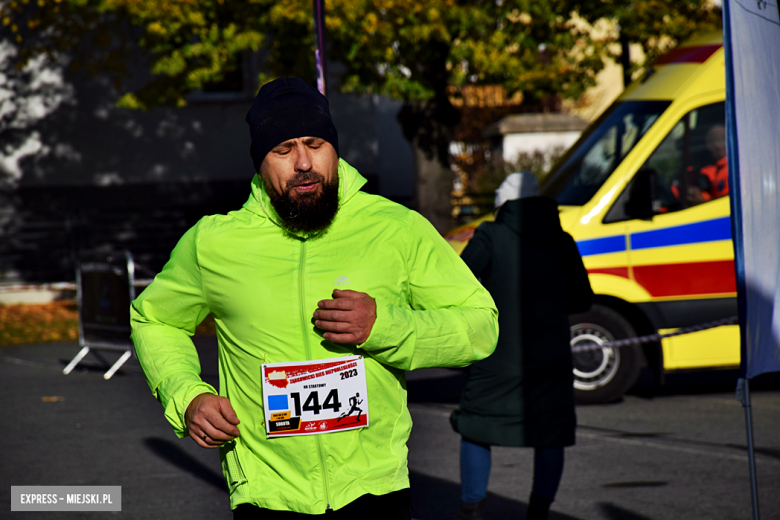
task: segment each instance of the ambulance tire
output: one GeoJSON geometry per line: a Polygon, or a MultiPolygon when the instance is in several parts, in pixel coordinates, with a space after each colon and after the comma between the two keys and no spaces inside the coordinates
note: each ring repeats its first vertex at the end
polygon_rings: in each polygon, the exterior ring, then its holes
{"type": "MultiPolygon", "coordinates": [[[[574,386],[575,402],[582,404],[606,403],[618,400],[631,388],[638,378],[643,362],[643,354],[640,346],[624,346],[626,347],[597,349],[573,354],[574,386]]],[[[610,308],[599,304],[594,304],[588,312],[570,316],[571,346],[597,345],[636,336],[634,328],[624,317],[610,308]]]]}

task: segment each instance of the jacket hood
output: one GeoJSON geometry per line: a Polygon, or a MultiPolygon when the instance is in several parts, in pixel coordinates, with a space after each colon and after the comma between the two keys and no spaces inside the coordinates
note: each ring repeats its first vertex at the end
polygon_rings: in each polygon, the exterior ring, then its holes
{"type": "MultiPolygon", "coordinates": [[[[258,173],[253,178],[251,184],[251,194],[243,207],[251,212],[268,219],[287,233],[302,239],[313,238],[327,231],[327,229],[315,232],[292,232],[285,227],[281,218],[275,210],[272,204],[258,173]]],[[[367,181],[360,173],[343,159],[339,159],[338,167],[339,185],[339,213],[344,205],[349,202],[367,181]]],[[[335,218],[338,219],[338,211],[335,218]]]]}
{"type": "Polygon", "coordinates": [[[557,202],[553,199],[545,197],[529,197],[526,198],[508,201],[502,205],[496,218],[496,222],[503,223],[519,234],[529,239],[538,241],[557,240],[563,231],[560,222],[557,202]]]}

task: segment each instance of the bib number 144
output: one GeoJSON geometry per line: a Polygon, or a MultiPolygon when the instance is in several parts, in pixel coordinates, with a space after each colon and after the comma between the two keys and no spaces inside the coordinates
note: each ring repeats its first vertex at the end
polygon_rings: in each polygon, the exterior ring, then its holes
{"type": "Polygon", "coordinates": [[[368,427],[368,398],[366,385],[365,366],[362,356],[351,356],[342,358],[300,362],[264,364],[262,370],[266,428],[268,436],[310,435],[364,427],[368,427]]]}
{"type": "Polygon", "coordinates": [[[341,403],[338,396],[338,389],[334,388],[327,395],[323,404],[320,406],[319,397],[319,392],[316,390],[310,392],[301,407],[301,397],[299,392],[291,392],[290,396],[293,402],[296,416],[301,416],[303,411],[309,411],[318,416],[322,409],[331,409],[335,412],[339,412],[341,408],[341,403]]]}

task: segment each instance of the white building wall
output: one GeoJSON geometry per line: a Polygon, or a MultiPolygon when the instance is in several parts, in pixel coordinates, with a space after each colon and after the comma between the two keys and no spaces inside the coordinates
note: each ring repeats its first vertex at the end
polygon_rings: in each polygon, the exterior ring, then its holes
{"type": "Polygon", "coordinates": [[[581,132],[577,131],[570,131],[566,132],[546,132],[524,133],[511,133],[503,136],[502,155],[504,161],[510,163],[516,162],[517,158],[520,153],[526,153],[531,154],[538,150],[544,152],[548,152],[557,147],[562,146],[567,149],[577,140],[581,132]]]}

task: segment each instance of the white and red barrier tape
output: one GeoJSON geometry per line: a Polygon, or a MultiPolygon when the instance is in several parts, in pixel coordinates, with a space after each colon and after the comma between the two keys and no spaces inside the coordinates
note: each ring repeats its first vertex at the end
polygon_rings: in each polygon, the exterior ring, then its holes
{"type": "Polygon", "coordinates": [[[738,324],[738,316],[734,316],[727,318],[702,324],[678,329],[673,332],[665,334],[655,334],[612,341],[602,343],[592,342],[588,345],[582,345],[572,346],[572,352],[576,353],[607,348],[614,348],[637,345],[648,343],[657,342],[665,338],[682,335],[705,330],[726,325],[733,325],[738,324]]]}

